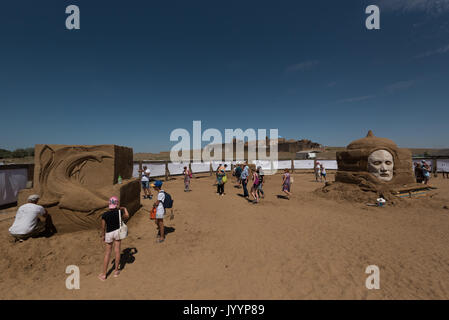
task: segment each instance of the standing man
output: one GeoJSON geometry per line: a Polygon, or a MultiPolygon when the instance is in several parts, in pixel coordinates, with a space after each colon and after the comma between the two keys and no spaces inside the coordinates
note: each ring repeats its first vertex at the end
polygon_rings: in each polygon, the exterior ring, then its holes
{"type": "Polygon", "coordinates": [[[142,174],[141,183],[144,194],[143,198],[146,199],[152,199],[152,196],[150,187],[149,183],[150,179],[150,173],[151,173],[150,169],[147,168],[147,166],[143,166],[143,169],[138,172],[142,174]]]}
{"type": "Polygon", "coordinates": [[[248,194],[247,186],[249,175],[249,167],[246,161],[244,164],[244,168],[241,174],[241,181],[243,188],[244,193],[244,197],[247,198],[249,197],[249,192],[248,194]]]}
{"type": "Polygon", "coordinates": [[[46,235],[49,232],[55,234],[56,230],[52,222],[51,216],[50,216],[45,208],[37,204],[39,200],[40,196],[36,194],[28,196],[28,203],[20,206],[16,214],[13,224],[9,229],[10,234],[15,238],[15,240],[21,242],[31,237],[37,237],[46,235]],[[46,222],[40,221],[40,217],[44,218],[46,222]]]}

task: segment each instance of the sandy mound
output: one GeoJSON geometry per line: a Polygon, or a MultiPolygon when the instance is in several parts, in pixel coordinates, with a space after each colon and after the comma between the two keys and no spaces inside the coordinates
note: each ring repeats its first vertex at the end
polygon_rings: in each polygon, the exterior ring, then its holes
{"type": "Polygon", "coordinates": [[[326,185],[315,190],[314,193],[319,196],[341,202],[344,201],[355,203],[376,203],[376,199],[379,197],[377,193],[372,191],[364,191],[357,185],[344,183],[334,182],[332,183],[326,183],[326,185]]]}

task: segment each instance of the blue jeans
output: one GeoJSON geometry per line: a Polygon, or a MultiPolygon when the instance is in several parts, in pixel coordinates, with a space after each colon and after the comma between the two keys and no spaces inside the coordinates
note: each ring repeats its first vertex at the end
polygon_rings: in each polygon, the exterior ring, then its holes
{"type": "Polygon", "coordinates": [[[245,178],[243,181],[242,179],[242,187],[243,185],[244,195],[245,197],[249,196],[247,188],[247,182],[245,178]]]}

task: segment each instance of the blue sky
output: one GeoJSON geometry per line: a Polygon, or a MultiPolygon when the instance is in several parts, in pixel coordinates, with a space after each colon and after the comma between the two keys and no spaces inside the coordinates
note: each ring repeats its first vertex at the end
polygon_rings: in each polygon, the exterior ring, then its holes
{"type": "Polygon", "coordinates": [[[133,147],[135,152],[157,152],[170,149],[175,143],[169,140],[170,132],[178,127],[192,131],[192,120],[201,120],[203,129],[216,128],[223,132],[227,128],[278,128],[280,136],[297,139],[306,138],[326,145],[343,146],[373,130],[376,135],[391,138],[403,147],[449,147],[449,0],[433,1],[429,0],[267,1],[240,0],[218,1],[186,0],[149,1],[58,0],[18,1],[2,3],[0,13],[0,105],[1,111],[0,148],[14,149],[41,143],[78,144],[117,144],[133,147]],[[371,4],[379,5],[381,12],[381,30],[368,31],[365,27],[365,8],[371,4]],[[71,4],[79,5],[81,13],[81,30],[65,29],[65,7],[71,4]]]}

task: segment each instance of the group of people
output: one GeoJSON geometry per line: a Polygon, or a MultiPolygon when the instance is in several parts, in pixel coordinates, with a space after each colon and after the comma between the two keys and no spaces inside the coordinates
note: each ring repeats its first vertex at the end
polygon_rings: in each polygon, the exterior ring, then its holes
{"type": "Polygon", "coordinates": [[[317,161],[316,163],[315,170],[315,176],[316,182],[323,182],[323,178],[325,183],[326,181],[326,170],[323,164],[317,161]]]}
{"type": "MultiPolygon", "coordinates": [[[[256,166],[252,171],[250,167],[246,162],[243,164],[237,164],[234,169],[233,174],[236,179],[236,187],[240,188],[240,185],[243,189],[243,197],[249,199],[250,193],[253,199],[252,203],[256,204],[259,203],[260,199],[264,197],[264,192],[263,188],[265,181],[265,175],[263,170],[261,166],[256,166]],[[248,184],[251,179],[252,183],[249,193],[248,190],[248,184]]],[[[282,178],[282,184],[281,189],[286,196],[288,200],[291,195],[291,187],[292,179],[289,170],[285,168],[282,178]]]]}
{"type": "Polygon", "coordinates": [[[422,183],[427,185],[430,179],[431,168],[429,164],[424,160],[420,162],[415,163],[414,170],[415,178],[417,183],[422,183]]]}
{"type": "Polygon", "coordinates": [[[261,166],[259,166],[253,170],[251,170],[249,165],[246,162],[242,164],[238,164],[235,166],[232,174],[236,179],[236,187],[240,188],[241,185],[243,189],[243,196],[249,200],[249,193],[253,198],[253,204],[259,203],[260,199],[264,197],[264,193],[263,188],[265,175],[263,171],[261,166]],[[248,193],[248,184],[251,179],[253,183],[248,193]]]}

